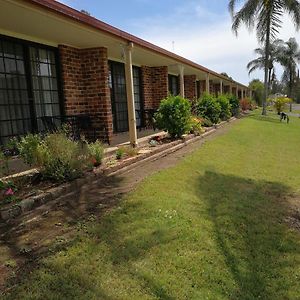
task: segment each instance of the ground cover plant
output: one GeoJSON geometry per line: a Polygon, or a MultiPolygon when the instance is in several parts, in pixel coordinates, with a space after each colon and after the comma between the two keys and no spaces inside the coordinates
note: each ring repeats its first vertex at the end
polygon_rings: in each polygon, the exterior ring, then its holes
{"type": "Polygon", "coordinates": [[[207,142],[198,150],[181,161],[174,167],[149,177],[132,192],[117,206],[100,219],[94,218],[78,233],[78,237],[68,246],[42,260],[29,274],[24,274],[23,283],[15,287],[4,299],[227,299],[298,299],[300,294],[300,234],[292,226],[297,218],[290,214],[290,202],[299,203],[300,192],[299,155],[300,141],[298,137],[300,122],[299,118],[291,118],[290,124],[280,123],[276,113],[269,113],[269,117],[253,114],[233,125],[227,133],[207,142]]]}
{"type": "Polygon", "coordinates": [[[73,141],[65,130],[60,130],[62,131],[47,134],[43,137],[36,134],[30,134],[21,138],[20,142],[18,144],[18,150],[21,158],[29,165],[37,167],[42,175],[43,179],[50,180],[57,182],[62,182],[72,180],[81,176],[83,172],[94,166],[96,167],[101,165],[104,153],[104,148],[101,142],[97,141],[93,143],[89,143],[83,139],[82,141],[73,141]]]}

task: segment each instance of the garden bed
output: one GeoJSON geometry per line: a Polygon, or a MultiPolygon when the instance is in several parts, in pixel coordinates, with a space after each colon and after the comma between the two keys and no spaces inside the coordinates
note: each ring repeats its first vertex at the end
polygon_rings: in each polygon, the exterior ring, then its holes
{"type": "MultiPolygon", "coordinates": [[[[84,176],[67,183],[59,184],[48,181],[41,181],[33,182],[36,184],[30,184],[31,180],[29,179],[37,175],[37,170],[32,170],[26,174],[23,173],[14,175],[15,178],[22,178],[23,182],[27,178],[27,183],[20,191],[16,193],[16,200],[11,203],[5,204],[0,207],[0,221],[8,221],[26,212],[34,209],[50,201],[52,201],[62,196],[78,191],[83,184],[100,180],[105,176],[114,175],[123,171],[125,171],[139,163],[148,159],[154,159],[155,156],[164,156],[179,149],[187,144],[202,138],[211,133],[228,122],[224,121],[213,127],[206,128],[204,133],[197,136],[190,134],[183,136],[183,138],[174,140],[164,136],[158,138],[158,143],[154,146],[149,144],[143,144],[135,150],[137,151],[136,155],[131,157],[125,156],[119,160],[115,158],[115,151],[111,153],[111,155],[105,158],[101,166],[90,171],[85,172],[84,176]]],[[[235,120],[235,118],[231,118],[229,121],[235,120]]],[[[155,139],[152,135],[151,140],[155,139]]]]}

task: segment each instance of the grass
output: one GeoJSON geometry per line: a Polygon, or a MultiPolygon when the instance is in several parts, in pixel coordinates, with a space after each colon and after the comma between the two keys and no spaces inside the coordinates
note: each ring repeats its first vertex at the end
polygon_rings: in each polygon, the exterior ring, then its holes
{"type": "Polygon", "coordinates": [[[300,162],[300,141],[299,137],[300,123],[299,118],[292,118],[289,125],[280,123],[276,115],[265,117],[255,114],[234,125],[228,133],[207,143],[194,153],[178,163],[176,167],[160,172],[148,178],[117,207],[100,220],[89,222],[73,244],[57,253],[42,260],[38,267],[25,277],[22,283],[9,294],[6,299],[232,299],[300,299],[300,234],[289,228],[283,221],[288,211],[287,199],[298,195],[300,178],[299,166],[300,162]]]}

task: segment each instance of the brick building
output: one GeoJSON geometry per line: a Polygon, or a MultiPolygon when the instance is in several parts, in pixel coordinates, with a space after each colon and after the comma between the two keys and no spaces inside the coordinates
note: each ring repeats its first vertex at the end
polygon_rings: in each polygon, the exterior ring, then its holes
{"type": "Polygon", "coordinates": [[[243,98],[248,92],[247,87],[202,66],[177,55],[71,8],[52,0],[0,0],[0,144],[4,144],[12,137],[45,130],[45,120],[58,120],[62,117],[88,116],[96,137],[110,141],[115,134],[129,130],[132,144],[136,136],[136,128],[144,126],[147,112],[157,109],[161,100],[170,93],[180,94],[192,101],[196,99],[205,91],[216,94],[226,92],[234,93],[243,98]]]}

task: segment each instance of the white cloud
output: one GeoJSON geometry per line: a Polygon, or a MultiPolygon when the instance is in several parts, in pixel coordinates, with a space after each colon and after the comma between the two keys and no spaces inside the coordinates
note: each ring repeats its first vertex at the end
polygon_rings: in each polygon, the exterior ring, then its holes
{"type": "MultiPolygon", "coordinates": [[[[236,80],[246,84],[253,78],[263,78],[263,72],[258,72],[254,73],[249,77],[246,67],[247,63],[254,58],[253,50],[258,47],[255,32],[250,33],[245,28],[241,28],[237,37],[231,32],[231,20],[228,12],[226,11],[221,15],[217,15],[213,12],[207,10],[205,5],[190,3],[190,4],[177,8],[166,17],[162,15],[141,20],[135,20],[134,27],[138,32],[141,37],[168,50],[173,51],[172,43],[174,40],[174,52],[201,64],[218,72],[227,72],[236,80]]],[[[299,37],[294,28],[288,16],[285,16],[283,26],[278,37],[285,40],[293,36],[299,37]]]]}

